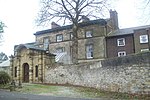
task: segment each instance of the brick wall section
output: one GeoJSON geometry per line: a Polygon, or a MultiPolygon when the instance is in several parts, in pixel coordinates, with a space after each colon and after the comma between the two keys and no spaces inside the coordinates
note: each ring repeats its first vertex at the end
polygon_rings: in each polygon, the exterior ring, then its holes
{"type": "Polygon", "coordinates": [[[134,34],[135,48],[135,53],[137,53],[141,52],[142,49],[150,49],[150,33],[150,29],[148,28],[146,29],[144,29],[134,30],[134,34]],[[148,40],[149,42],[147,43],[140,43],[140,36],[143,35],[148,35],[148,40]]]}
{"type": "Polygon", "coordinates": [[[111,37],[107,37],[106,40],[106,44],[107,54],[107,58],[111,58],[116,57],[118,56],[118,52],[123,51],[125,51],[127,55],[133,54],[134,52],[134,42],[133,35],[132,34],[128,34],[128,35],[115,36],[111,37]],[[117,43],[117,39],[120,39],[123,38],[125,39],[125,46],[118,46],[117,43]]]}
{"type": "Polygon", "coordinates": [[[45,82],[47,83],[60,84],[68,84],[84,86],[88,87],[92,87],[108,91],[122,92],[135,93],[149,93],[150,81],[150,57],[150,53],[143,53],[141,54],[137,54],[137,55],[120,58],[112,59],[101,61],[87,63],[83,63],[78,65],[65,65],[67,66],[60,65],[56,67],[56,66],[52,68],[47,69],[46,74],[45,82]]]}

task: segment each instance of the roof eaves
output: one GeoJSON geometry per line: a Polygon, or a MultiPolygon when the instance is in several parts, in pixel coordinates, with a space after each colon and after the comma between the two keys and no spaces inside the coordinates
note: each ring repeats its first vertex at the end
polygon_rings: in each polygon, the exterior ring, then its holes
{"type": "MultiPolygon", "coordinates": [[[[39,35],[53,32],[65,30],[73,28],[72,27],[72,25],[66,25],[68,26],[56,27],[58,28],[49,29],[41,31],[39,31],[33,34],[35,35],[39,35]]],[[[85,22],[79,23],[79,26],[82,27],[83,27],[96,24],[105,25],[106,25],[107,22],[103,19],[96,19],[98,20],[93,20],[85,22]]]]}

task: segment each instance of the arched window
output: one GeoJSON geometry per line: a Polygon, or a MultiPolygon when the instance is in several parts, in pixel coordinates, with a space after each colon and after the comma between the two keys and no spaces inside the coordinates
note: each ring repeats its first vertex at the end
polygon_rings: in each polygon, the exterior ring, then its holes
{"type": "Polygon", "coordinates": [[[38,77],[38,66],[36,64],[35,69],[35,77],[38,77]]]}
{"type": "Polygon", "coordinates": [[[15,77],[17,77],[17,68],[16,66],[14,72],[15,70],[14,74],[15,72],[15,77]]]}

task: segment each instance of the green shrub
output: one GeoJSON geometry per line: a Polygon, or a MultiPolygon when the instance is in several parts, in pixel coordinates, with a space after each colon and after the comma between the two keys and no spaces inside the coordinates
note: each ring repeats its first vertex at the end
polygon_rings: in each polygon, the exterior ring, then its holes
{"type": "Polygon", "coordinates": [[[10,82],[10,76],[8,75],[9,74],[3,71],[0,71],[0,84],[4,84],[2,85],[7,84],[10,82]]]}

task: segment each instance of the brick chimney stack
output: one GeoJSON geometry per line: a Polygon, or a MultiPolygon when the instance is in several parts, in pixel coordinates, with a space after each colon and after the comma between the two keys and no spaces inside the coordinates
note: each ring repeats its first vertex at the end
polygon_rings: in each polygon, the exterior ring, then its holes
{"type": "Polygon", "coordinates": [[[119,29],[118,22],[118,13],[116,11],[112,11],[112,9],[110,9],[109,14],[110,12],[110,16],[111,24],[110,24],[113,30],[119,29]]]}
{"type": "Polygon", "coordinates": [[[51,25],[51,29],[56,28],[61,26],[59,25],[54,22],[52,22],[51,25]]]}

